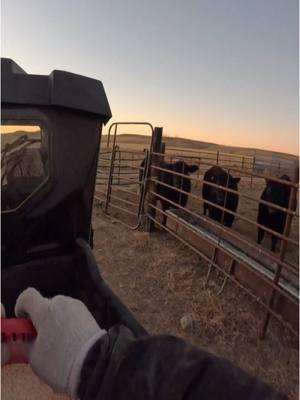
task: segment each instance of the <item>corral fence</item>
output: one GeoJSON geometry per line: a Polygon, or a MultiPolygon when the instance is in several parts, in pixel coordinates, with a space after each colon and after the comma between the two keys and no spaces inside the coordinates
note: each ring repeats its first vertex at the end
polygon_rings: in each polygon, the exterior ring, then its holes
{"type": "Polygon", "coordinates": [[[176,147],[166,147],[166,154],[170,156],[169,158],[171,162],[178,156],[183,159],[199,166],[197,176],[203,175],[207,168],[207,164],[218,165],[224,167],[237,167],[241,170],[247,172],[242,176],[250,181],[250,188],[253,184],[253,175],[247,174],[252,171],[270,176],[279,177],[283,175],[291,176],[294,172],[294,161],[279,156],[269,157],[258,154],[256,155],[245,155],[218,151],[200,150],[183,149],[176,147]]]}
{"type": "Polygon", "coordinates": [[[112,211],[111,218],[116,219],[121,223],[133,229],[138,229],[140,225],[143,215],[142,213],[144,205],[145,187],[146,182],[145,175],[147,165],[141,166],[142,161],[147,158],[148,159],[154,133],[154,128],[149,122],[119,122],[111,125],[109,128],[106,142],[102,143],[99,155],[96,182],[96,187],[95,198],[100,204],[105,213],[112,211]],[[119,128],[125,126],[140,126],[148,129],[150,134],[149,139],[148,149],[138,150],[125,149],[121,148],[116,144],[116,140],[119,128]]]}
{"type": "MultiPolygon", "coordinates": [[[[217,294],[221,294],[229,281],[233,282],[264,308],[265,314],[261,327],[261,338],[265,336],[271,315],[293,333],[298,335],[299,287],[298,244],[299,212],[296,206],[299,189],[299,168],[289,169],[290,182],[263,172],[256,168],[252,159],[234,157],[225,159],[219,152],[216,158],[188,154],[184,151],[166,147],[162,142],[162,129],[148,125],[152,134],[148,148],[141,151],[123,150],[116,144],[117,131],[116,126],[112,145],[102,147],[99,157],[99,166],[96,190],[96,198],[100,201],[105,212],[134,229],[141,227],[143,219],[147,221],[146,228],[149,232],[158,227],[168,232],[191,249],[208,263],[206,286],[210,281],[215,270],[224,277],[217,294]],[[231,174],[242,178],[237,192],[227,186],[222,186],[225,196],[223,207],[205,200],[207,204],[221,210],[223,222],[225,212],[234,215],[235,221],[231,229],[203,214],[203,199],[201,193],[204,171],[217,164],[231,174]],[[284,207],[260,200],[261,193],[265,186],[266,178],[290,188],[288,207],[284,207]],[[260,203],[272,210],[285,213],[285,225],[282,233],[276,231],[257,223],[257,211],[260,203]],[[178,160],[194,164],[197,158],[199,162],[199,170],[191,176],[176,172],[167,166],[178,160]],[[162,181],[160,176],[164,173],[190,180],[192,190],[188,193],[180,187],[174,187],[162,181]],[[187,206],[183,207],[162,194],[157,187],[164,187],[188,196],[187,206]],[[239,194],[239,206],[236,212],[225,209],[226,197],[231,193],[239,194]],[[269,247],[269,235],[274,235],[278,240],[278,248],[276,252],[272,252],[269,247]],[[259,227],[267,234],[262,245],[257,244],[256,238],[259,227]],[[169,203],[169,209],[164,211],[159,205],[161,201],[169,203]]],[[[209,187],[221,187],[211,182],[205,182],[209,187]]]]}

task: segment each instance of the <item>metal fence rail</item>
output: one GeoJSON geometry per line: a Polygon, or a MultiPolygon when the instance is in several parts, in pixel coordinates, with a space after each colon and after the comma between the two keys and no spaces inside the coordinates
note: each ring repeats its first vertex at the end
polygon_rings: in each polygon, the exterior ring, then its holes
{"type": "Polygon", "coordinates": [[[118,212],[118,219],[128,226],[134,229],[139,225],[140,217],[140,211],[139,211],[141,196],[141,183],[139,179],[140,171],[143,173],[145,168],[140,167],[141,160],[145,159],[145,152],[131,152],[127,150],[121,150],[116,144],[110,152],[105,151],[105,157],[100,151],[99,161],[99,165],[96,181],[96,193],[95,197],[101,205],[106,214],[111,210],[118,212]]]}
{"type": "MultiPolygon", "coordinates": [[[[149,216],[159,227],[165,230],[192,250],[202,258],[207,261],[210,267],[209,272],[210,272],[212,267],[216,268],[218,271],[224,275],[224,281],[222,286],[218,294],[221,294],[228,280],[230,281],[239,287],[245,292],[267,311],[271,315],[290,331],[295,335],[298,336],[297,330],[295,329],[281,317],[281,315],[276,312],[265,303],[262,299],[246,286],[242,284],[236,279],[232,273],[231,268],[228,272],[225,270],[211,258],[204,253],[200,251],[198,247],[195,246],[183,237],[179,235],[167,226],[157,221],[157,219],[149,216]]],[[[152,205],[151,207],[155,208],[156,212],[163,213],[162,210],[152,205]]],[[[292,297],[292,301],[298,306],[298,301],[292,297]]],[[[208,283],[208,280],[210,274],[209,273],[207,280],[208,283]]],[[[278,292],[280,290],[277,286],[278,292]]],[[[286,296],[286,293],[283,294],[286,296]]],[[[264,337],[264,335],[261,336],[264,337]]]]}
{"type": "Polygon", "coordinates": [[[270,175],[267,169],[257,168],[255,158],[236,154],[201,152],[181,149],[168,147],[164,153],[164,146],[156,142],[153,132],[150,147],[142,151],[122,149],[117,145],[115,129],[113,145],[102,149],[99,155],[99,164],[96,182],[96,196],[104,211],[132,229],[137,229],[146,218],[150,223],[148,229],[155,225],[168,232],[194,251],[208,263],[206,285],[210,280],[214,269],[223,274],[224,279],[218,294],[222,293],[228,282],[233,282],[251,296],[266,310],[265,317],[262,322],[261,337],[265,336],[271,315],[278,320],[292,332],[296,333],[298,326],[299,290],[298,240],[299,212],[294,206],[299,192],[298,175],[293,176],[293,183],[280,179],[278,174],[270,175]],[[204,200],[201,193],[204,172],[213,166],[220,166],[228,173],[241,177],[240,189],[236,191],[227,186],[220,186],[212,182],[204,182],[209,187],[218,188],[225,192],[223,207],[206,199],[206,204],[220,210],[223,219],[219,223],[202,214],[204,200]],[[290,187],[289,203],[287,208],[260,199],[260,195],[264,187],[266,178],[290,187]],[[256,218],[259,203],[285,214],[285,226],[283,232],[278,232],[258,223],[256,218]],[[258,245],[255,239],[258,227],[268,234],[278,238],[279,252],[275,253],[268,249],[265,244],[258,245]],[[172,170],[170,166],[176,160],[196,164],[200,167],[198,172],[191,176],[172,170]],[[192,191],[188,192],[163,181],[162,174],[169,174],[191,182],[192,191]],[[185,207],[162,194],[161,188],[178,192],[180,196],[188,196],[188,202],[185,207]],[[229,194],[238,194],[240,205],[236,211],[229,210],[225,207],[226,199],[229,194]],[[222,224],[225,213],[235,216],[235,223],[230,229],[222,224]],[[169,205],[168,210],[158,207],[162,200],[169,205]]]}
{"type": "Polygon", "coordinates": [[[223,166],[236,166],[242,169],[246,169],[258,172],[268,171],[268,175],[279,176],[279,175],[288,174],[292,172],[294,163],[292,160],[284,158],[280,156],[263,156],[259,154],[253,155],[249,155],[210,150],[198,149],[194,150],[190,149],[182,149],[178,147],[166,147],[166,154],[175,157],[179,154],[182,158],[198,160],[200,170],[202,162],[208,162],[223,166]]]}
{"type": "MultiPolygon", "coordinates": [[[[159,220],[158,215],[163,215],[171,221],[173,215],[168,211],[164,211],[158,208],[156,204],[160,199],[167,203],[176,210],[184,210],[185,213],[197,220],[200,226],[205,222],[205,226],[208,226],[208,231],[213,226],[218,235],[219,240],[225,239],[231,243],[238,243],[242,244],[243,250],[252,248],[255,252],[259,252],[260,257],[265,257],[270,264],[274,264],[272,276],[264,276],[253,269],[252,272],[260,277],[267,285],[270,295],[263,299],[260,297],[259,304],[263,303],[265,309],[267,310],[265,319],[263,322],[261,335],[264,336],[268,325],[270,315],[276,314],[278,320],[282,320],[282,316],[273,307],[275,297],[279,295],[283,298],[287,299],[297,307],[299,303],[298,294],[299,287],[298,286],[299,270],[298,263],[286,261],[286,255],[287,245],[292,246],[298,249],[298,241],[290,237],[290,230],[293,218],[299,225],[299,215],[293,208],[293,203],[299,190],[299,183],[288,182],[284,180],[276,178],[271,178],[264,174],[243,170],[235,166],[223,168],[228,172],[245,173],[253,178],[267,178],[278,182],[291,188],[288,208],[281,207],[245,194],[240,191],[235,191],[227,187],[217,185],[213,183],[205,181],[205,184],[212,187],[218,187],[227,193],[234,193],[253,202],[264,204],[286,214],[286,218],[285,227],[283,233],[275,231],[240,213],[229,210],[223,205],[226,203],[226,196],[222,207],[205,199],[206,203],[222,211],[224,219],[225,212],[233,215],[238,219],[256,228],[261,228],[266,232],[275,236],[280,239],[280,246],[279,253],[274,253],[252,241],[247,237],[237,233],[231,228],[227,228],[216,222],[188,208],[183,207],[169,198],[160,194],[158,190],[150,190],[150,194],[155,197],[156,201],[149,206],[155,211],[154,215],[148,212],[148,217],[150,218],[161,227],[171,233],[178,239],[187,244],[187,238],[178,234],[177,229],[170,229],[170,224],[164,224],[159,220]],[[291,293],[288,288],[291,284],[294,288],[291,293]],[[283,282],[287,283],[288,286],[284,287],[283,282]]],[[[205,201],[201,196],[194,193],[189,193],[179,188],[167,184],[158,178],[161,172],[181,177],[203,185],[203,180],[197,176],[189,176],[169,169],[164,165],[150,165],[150,169],[157,172],[149,178],[156,186],[156,188],[161,187],[169,188],[185,195],[201,204],[205,201]]],[[[227,276],[226,270],[216,263],[216,249],[220,249],[218,242],[214,246],[214,250],[210,257],[202,256],[210,265],[207,281],[209,279],[212,267],[215,267],[227,276]]],[[[190,244],[190,247],[203,255],[197,246],[190,244]]],[[[292,325],[285,322],[291,331],[295,333],[295,329],[292,325]]],[[[207,168],[218,164],[204,162],[207,168]]],[[[184,223],[186,229],[192,229],[192,224],[184,223]]],[[[247,285],[242,285],[239,281],[238,285],[242,287],[248,292],[247,285]]],[[[247,268],[252,268],[249,263],[241,262],[247,268]]],[[[230,256],[232,260],[237,261],[236,257],[231,252],[230,256]]],[[[176,226],[180,225],[180,219],[176,218],[176,226]]],[[[161,153],[155,154],[165,158],[167,156],[161,153]]],[[[228,253],[223,247],[222,254],[228,253]]],[[[233,275],[230,280],[235,280],[233,275]]],[[[181,159],[185,159],[184,155],[181,159]]]]}
{"type": "Polygon", "coordinates": [[[107,142],[103,144],[99,154],[96,182],[96,192],[95,197],[98,201],[105,212],[110,214],[111,218],[116,218],[120,223],[124,224],[132,229],[138,229],[141,223],[144,198],[144,193],[146,166],[148,169],[148,164],[143,167],[141,163],[147,157],[152,144],[151,140],[149,149],[142,150],[144,151],[121,149],[117,144],[118,127],[134,125],[148,127],[153,137],[154,128],[149,122],[131,122],[121,123],[117,122],[110,126],[108,132],[107,142]]]}

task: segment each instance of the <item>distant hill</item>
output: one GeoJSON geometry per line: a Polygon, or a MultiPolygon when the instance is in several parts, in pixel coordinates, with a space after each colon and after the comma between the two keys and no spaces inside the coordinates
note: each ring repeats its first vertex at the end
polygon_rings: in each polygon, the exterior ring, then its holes
{"type": "Polygon", "coordinates": [[[28,135],[26,136],[31,139],[36,139],[40,138],[41,132],[39,131],[33,132],[17,131],[13,133],[9,133],[1,134],[1,148],[3,148],[7,143],[11,143],[17,139],[18,138],[24,135],[28,135]]]}
{"type": "MultiPolygon", "coordinates": [[[[253,156],[266,156],[279,158],[292,159],[296,161],[299,159],[296,155],[254,148],[237,147],[235,146],[220,145],[215,143],[205,142],[190,139],[169,137],[167,136],[162,139],[166,144],[167,147],[176,147],[184,149],[198,150],[202,150],[214,152],[218,151],[226,153],[246,155],[253,156]]],[[[121,134],[117,136],[117,144],[126,144],[139,145],[139,147],[142,145],[147,146],[150,142],[150,136],[143,135],[129,134],[121,134]]],[[[107,135],[102,135],[102,143],[106,143],[107,135]]]]}

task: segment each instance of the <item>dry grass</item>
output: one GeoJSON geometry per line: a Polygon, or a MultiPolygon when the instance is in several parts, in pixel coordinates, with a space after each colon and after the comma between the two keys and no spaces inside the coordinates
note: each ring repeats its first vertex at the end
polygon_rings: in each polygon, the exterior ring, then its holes
{"type": "Polygon", "coordinates": [[[132,231],[120,224],[114,223],[96,207],[94,218],[95,238],[95,255],[105,280],[129,307],[143,325],[153,334],[173,334],[223,357],[228,358],[247,371],[290,395],[292,399],[298,399],[298,348],[294,338],[276,321],[271,320],[266,339],[261,341],[258,335],[264,315],[263,310],[245,294],[229,282],[221,295],[217,295],[223,279],[215,271],[207,289],[203,288],[208,267],[199,257],[180,243],[165,233],[160,231],[150,235],[136,231],[132,231]],[[194,316],[194,323],[191,330],[181,330],[180,319],[186,314],[194,316]]]}

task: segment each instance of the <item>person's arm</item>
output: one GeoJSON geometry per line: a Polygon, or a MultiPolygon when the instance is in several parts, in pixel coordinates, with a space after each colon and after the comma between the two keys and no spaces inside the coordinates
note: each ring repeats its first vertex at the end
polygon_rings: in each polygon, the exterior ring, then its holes
{"type": "Polygon", "coordinates": [[[275,392],[270,387],[244,372],[228,361],[196,348],[175,337],[169,336],[154,336],[136,340],[131,337],[127,327],[114,327],[98,342],[90,349],[83,366],[79,388],[79,400],[99,400],[104,399],[123,400],[127,399],[136,400],[140,399],[155,400],[277,400],[288,400],[285,396],[275,392]]]}
{"type": "Polygon", "coordinates": [[[26,346],[29,362],[36,375],[55,390],[60,391],[80,400],[141,400],[204,400],[208,399],[225,400],[286,400],[285,396],[273,392],[271,388],[251,377],[228,361],[198,349],[173,336],[149,336],[136,340],[129,329],[123,326],[112,327],[108,332],[101,329],[89,311],[81,301],[64,296],[56,296],[51,299],[44,298],[37,290],[30,288],[20,294],[16,304],[15,311],[17,317],[30,317],[37,332],[37,338],[26,346]]]}

